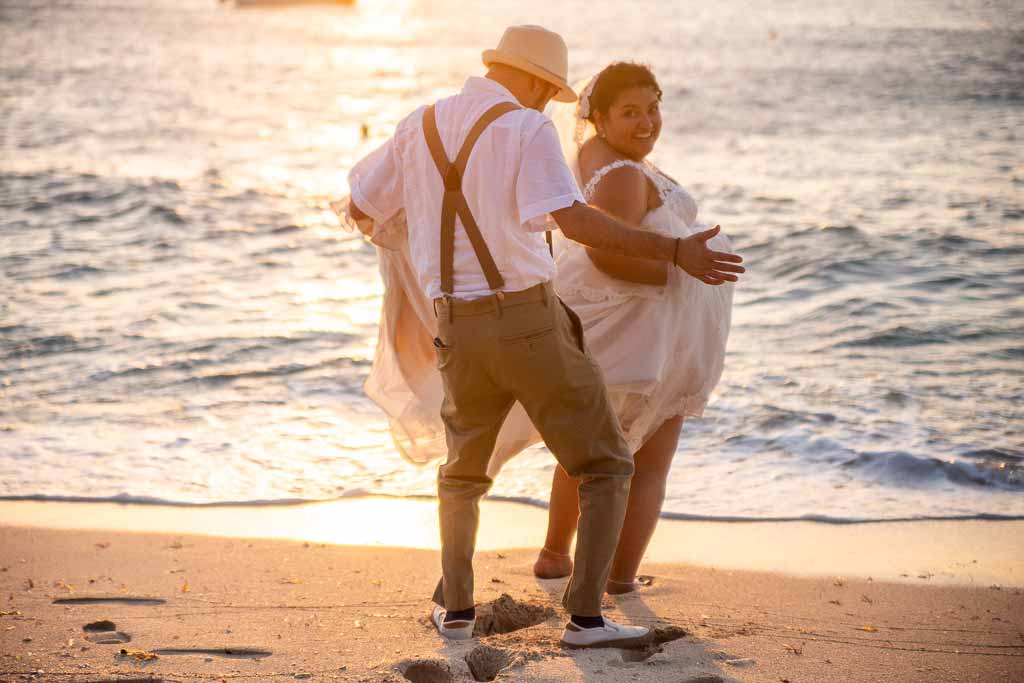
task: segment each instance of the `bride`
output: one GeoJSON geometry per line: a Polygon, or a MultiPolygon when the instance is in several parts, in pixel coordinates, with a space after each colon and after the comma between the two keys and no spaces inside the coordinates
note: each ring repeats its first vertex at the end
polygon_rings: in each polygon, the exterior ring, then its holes
{"type": "MultiPolygon", "coordinates": [[[[591,249],[555,234],[554,247],[558,271],[554,283],[558,295],[581,317],[587,345],[604,372],[609,394],[636,461],[625,521],[607,587],[609,593],[634,591],[636,571],[659,518],[667,477],[685,416],[699,416],[721,375],[729,327],[733,286],[730,282],[706,278],[703,282],[665,264],[591,249]]],[[[638,227],[684,237],[707,229],[696,221],[697,203],[681,186],[646,160],[661,133],[660,89],[652,72],[643,65],[619,62],[610,65],[589,81],[576,105],[553,105],[552,117],[559,130],[567,160],[588,202],[638,227]]],[[[359,227],[347,214],[348,198],[331,204],[346,226],[366,232],[377,246],[385,294],[375,357],[364,389],[387,415],[395,445],[403,456],[418,465],[445,456],[446,448],[440,409],[443,392],[432,339],[437,335],[435,315],[411,268],[403,211],[384,224],[359,227]]],[[[576,484],[559,465],[553,478],[547,537],[533,570],[538,577],[553,578],[572,573],[569,551],[579,513],[576,484]]],[[[487,474],[492,477],[513,455],[542,440],[518,402],[501,428],[487,474]]],[[[709,249],[731,251],[729,241],[719,233],[708,241],[709,249]]]]}
{"type": "MultiPolygon", "coordinates": [[[[581,317],[588,347],[602,368],[611,399],[634,457],[635,467],[624,524],[607,585],[609,594],[634,591],[640,562],[660,516],[667,479],[685,417],[700,416],[722,372],[726,342],[730,325],[733,284],[716,280],[702,282],[661,262],[624,257],[560,239],[555,287],[560,298],[581,317]]],[[[572,141],[563,138],[568,164],[574,169],[587,202],[643,229],[685,237],[707,228],[697,221],[697,203],[680,185],[647,160],[661,134],[661,90],[649,67],[617,61],[598,73],[583,90],[575,112],[575,125],[566,126],[564,110],[553,114],[560,131],[572,131],[572,141]]],[[[553,477],[547,538],[533,569],[537,577],[550,578],[571,574],[570,546],[579,513],[576,482],[558,465],[553,477]]],[[[720,232],[707,243],[711,249],[732,252],[730,243],[720,232]]]]}

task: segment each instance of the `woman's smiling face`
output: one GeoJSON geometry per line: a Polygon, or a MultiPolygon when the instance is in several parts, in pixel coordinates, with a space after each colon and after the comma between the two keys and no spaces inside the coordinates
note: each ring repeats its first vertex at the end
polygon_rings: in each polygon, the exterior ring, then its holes
{"type": "Polygon", "coordinates": [[[610,107],[607,115],[596,112],[597,130],[604,133],[604,140],[619,152],[635,160],[641,160],[651,152],[660,133],[662,124],[659,95],[654,88],[645,85],[632,87],[621,91],[610,107]]]}

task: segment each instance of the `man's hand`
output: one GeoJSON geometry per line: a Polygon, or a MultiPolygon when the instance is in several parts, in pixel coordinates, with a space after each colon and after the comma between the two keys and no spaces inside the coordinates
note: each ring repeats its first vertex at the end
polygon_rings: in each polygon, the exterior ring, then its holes
{"type": "Polygon", "coordinates": [[[350,198],[348,207],[349,215],[356,223],[359,230],[367,237],[371,237],[373,232],[373,223],[370,217],[359,208],[350,198]]]}
{"type": "Polygon", "coordinates": [[[705,243],[720,232],[720,225],[678,241],[674,264],[693,277],[711,285],[721,285],[727,281],[736,282],[738,277],[733,273],[744,273],[746,268],[736,265],[744,260],[739,255],[711,250],[705,243]]]}

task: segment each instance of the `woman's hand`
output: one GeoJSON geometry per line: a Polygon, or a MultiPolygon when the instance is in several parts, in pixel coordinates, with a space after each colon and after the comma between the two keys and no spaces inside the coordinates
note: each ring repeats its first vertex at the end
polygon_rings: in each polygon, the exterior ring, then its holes
{"type": "Polygon", "coordinates": [[[746,272],[744,267],[735,264],[743,263],[742,257],[731,253],[714,251],[707,246],[707,241],[720,232],[720,225],[685,238],[677,238],[674,264],[693,277],[711,285],[720,285],[726,282],[737,282],[737,274],[746,272]]]}

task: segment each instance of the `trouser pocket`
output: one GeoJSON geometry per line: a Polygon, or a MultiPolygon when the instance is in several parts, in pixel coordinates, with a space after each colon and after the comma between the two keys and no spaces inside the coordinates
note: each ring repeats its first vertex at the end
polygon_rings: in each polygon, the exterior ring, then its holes
{"type": "Polygon", "coordinates": [[[562,307],[565,311],[569,318],[577,345],[580,351],[586,353],[586,348],[584,338],[583,328],[581,320],[575,312],[559,298],[558,300],[562,307]]]}

